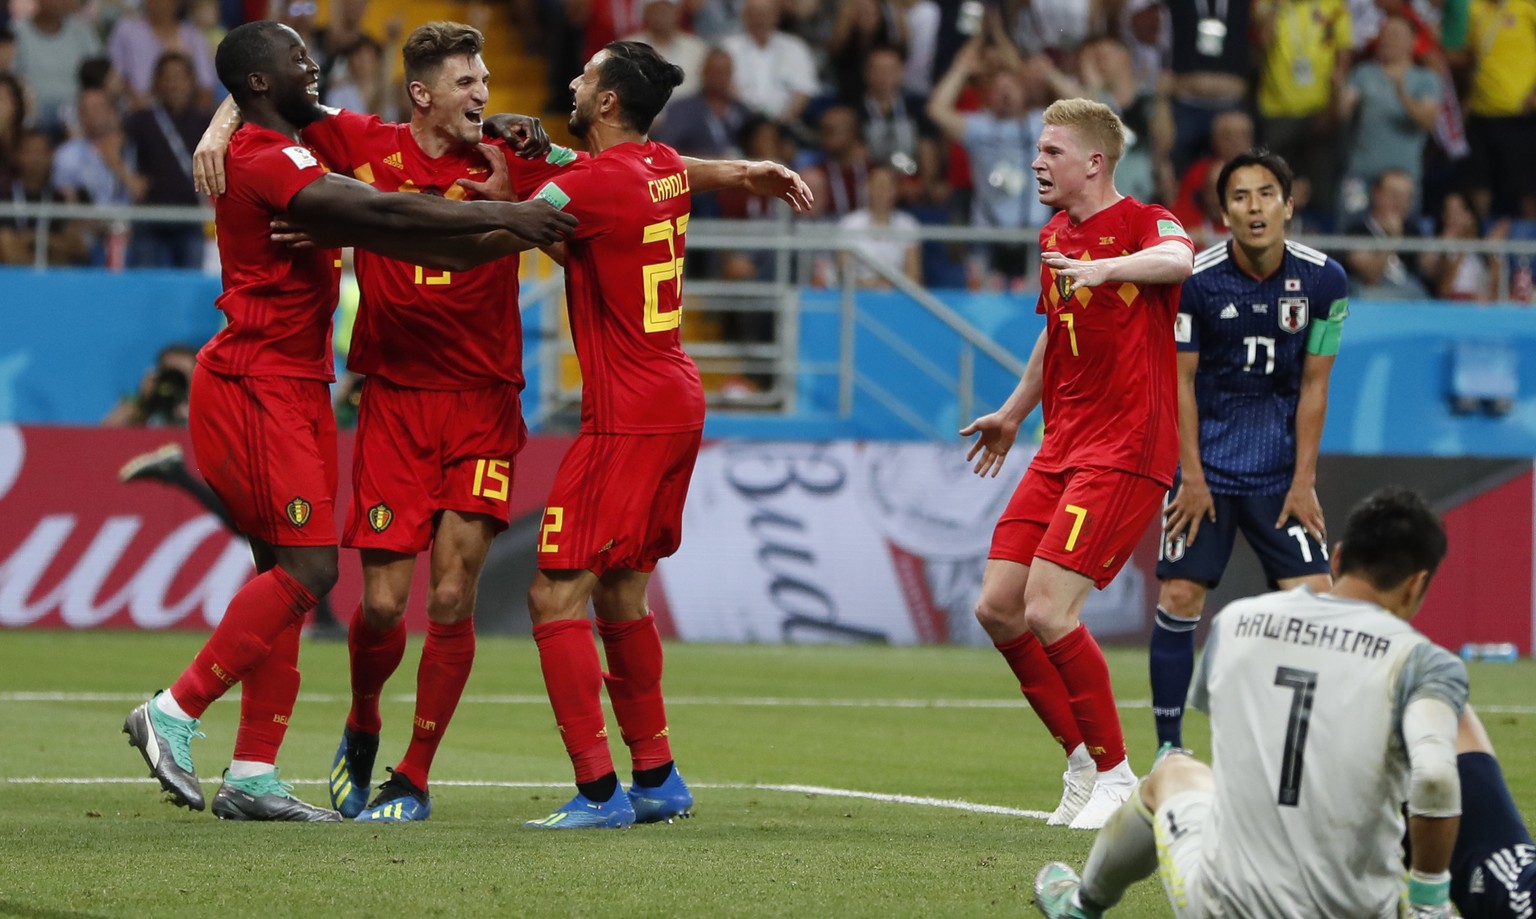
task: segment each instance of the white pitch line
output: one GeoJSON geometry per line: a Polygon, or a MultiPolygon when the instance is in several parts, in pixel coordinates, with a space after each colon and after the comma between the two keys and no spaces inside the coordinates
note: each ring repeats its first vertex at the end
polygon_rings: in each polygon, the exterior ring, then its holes
{"type": "MultiPolygon", "coordinates": [[[[703,790],[764,791],[864,800],[886,803],[938,808],[976,813],[1029,818],[1043,820],[1051,815],[1047,812],[976,803],[963,800],[873,792],[814,785],[757,783],[690,783],[693,788],[703,790]]],[[[149,779],[137,777],[16,777],[0,779],[6,785],[90,786],[95,785],[137,785],[149,783],[149,779]]],[[[569,787],[569,782],[527,782],[472,780],[434,780],[432,784],[437,787],[497,788],[522,789],[556,789],[569,787]]],[[[326,779],[290,779],[293,785],[326,785],[326,779]]]]}
{"type": "MultiPolygon", "coordinates": [[[[852,698],[668,696],[668,706],[848,708],[895,709],[1012,709],[1028,707],[1024,699],[990,699],[852,698]]],[[[143,702],[148,696],[142,693],[0,691],[0,703],[39,702],[46,703],[143,702]]],[[[463,695],[459,704],[496,705],[548,705],[548,696],[541,694],[463,695]]],[[[1477,710],[1484,713],[1526,715],[1536,714],[1536,705],[1478,705],[1477,710]]],[[[318,693],[300,694],[299,701],[305,703],[330,704],[350,702],[350,695],[318,693]]],[[[1150,699],[1122,699],[1117,701],[1117,708],[1129,710],[1145,710],[1151,707],[1150,699]]],[[[413,704],[416,700],[415,694],[393,694],[383,697],[388,703],[413,704]]],[[[240,698],[237,690],[225,696],[231,699],[240,698]]]]}

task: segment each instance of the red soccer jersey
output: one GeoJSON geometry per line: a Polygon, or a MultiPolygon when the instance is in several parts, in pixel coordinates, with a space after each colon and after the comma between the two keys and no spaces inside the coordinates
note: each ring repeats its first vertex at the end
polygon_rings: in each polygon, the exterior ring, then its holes
{"type": "MultiPolygon", "coordinates": [[[[403,387],[434,390],[470,390],[503,383],[523,386],[521,321],[518,300],[518,258],[512,255],[460,273],[429,269],[360,249],[354,253],[361,298],[348,355],[348,368],[365,375],[377,375],[403,387]]],[[[349,174],[383,192],[421,192],[458,200],[474,196],[454,183],[461,177],[483,182],[488,174],[487,162],[477,149],[453,149],[434,160],[416,142],[408,124],[385,123],[376,116],[340,111],[305,128],[304,135],[332,168],[349,174]]],[[[507,152],[509,177],[518,199],[527,197],[576,155],[557,146],[545,160],[527,161],[507,152]]]]}
{"type": "Polygon", "coordinates": [[[276,132],[247,123],[232,136],[226,159],[227,192],[216,200],[215,214],[224,293],[215,301],[229,323],[199,351],[199,362],[215,372],[237,376],[278,376],[334,381],[330,319],[338,301],[337,249],[293,250],[271,242],[269,222],[284,211],[296,193],[328,172],[310,148],[276,132]]]}
{"type": "MultiPolygon", "coordinates": [[[[1181,285],[1113,283],[1064,296],[1055,271],[1042,264],[1038,311],[1047,315],[1047,338],[1043,371],[1044,440],[1033,462],[1041,471],[1060,471],[1087,466],[1107,467],[1146,476],[1169,486],[1178,461],[1177,378],[1173,330],[1181,285]]],[[[1127,197],[1078,224],[1072,224],[1064,211],[1056,214],[1040,232],[1042,252],[1058,252],[1072,259],[1089,260],[1126,255],[1172,239],[1191,245],[1183,229],[1166,209],[1127,197]]]]}
{"type": "Polygon", "coordinates": [[[705,406],[699,371],[681,347],[681,293],[685,235],[691,210],[687,171],[676,151],[658,142],[620,144],[569,168],[537,193],[581,221],[567,244],[566,283],[571,329],[583,376],[582,431],[591,433],[650,434],[697,430],[703,427],[705,406]]]}

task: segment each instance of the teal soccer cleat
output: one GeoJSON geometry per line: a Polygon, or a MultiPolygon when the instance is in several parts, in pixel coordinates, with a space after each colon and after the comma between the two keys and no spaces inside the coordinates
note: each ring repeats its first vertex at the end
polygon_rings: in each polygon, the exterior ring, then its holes
{"type": "Polygon", "coordinates": [[[405,822],[422,821],[429,818],[432,808],[429,793],[417,787],[406,777],[393,769],[388,769],[391,777],[380,785],[378,793],[366,809],[355,817],[357,822],[405,822]]]}
{"type": "Polygon", "coordinates": [[[176,804],[197,811],[204,810],[205,800],[190,754],[190,741],[206,736],[198,731],[199,721],[195,719],[182,719],[161,712],[152,699],[131,710],[122,729],[129,737],[129,744],[139,750],[151,773],[176,804]]]}
{"type": "Polygon", "coordinates": [[[292,822],[340,822],[341,816],[335,811],[309,804],[293,797],[291,784],[282,781],[275,767],[272,772],[242,779],[231,778],[226,774],[223,785],[213,799],[212,810],[219,819],[242,821],[292,822]]]}
{"type": "Polygon", "coordinates": [[[1035,903],[1041,913],[1050,919],[1101,919],[1103,913],[1099,910],[1088,910],[1079,905],[1077,895],[1081,885],[1081,879],[1073,869],[1061,862],[1051,862],[1044,866],[1038,874],[1034,886],[1035,903]]]}
{"type": "Polygon", "coordinates": [[[636,813],[625,790],[621,787],[616,789],[612,798],[605,802],[593,802],[579,792],[571,801],[549,816],[540,820],[525,822],[524,827],[543,829],[576,829],[599,828],[621,829],[631,826],[636,820],[636,813]]]}
{"type": "Polygon", "coordinates": [[[694,800],[692,793],[674,765],[668,777],[660,786],[652,787],[632,785],[628,793],[635,815],[635,823],[671,822],[676,818],[690,818],[694,800]]]}
{"type": "Polygon", "coordinates": [[[344,735],[336,753],[329,779],[330,799],[336,810],[349,819],[357,817],[366,807],[379,740],[378,735],[344,729],[344,735]]]}

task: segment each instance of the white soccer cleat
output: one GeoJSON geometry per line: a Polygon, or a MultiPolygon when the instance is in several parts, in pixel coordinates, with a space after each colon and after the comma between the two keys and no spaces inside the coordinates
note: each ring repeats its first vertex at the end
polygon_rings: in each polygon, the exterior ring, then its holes
{"type": "Polygon", "coordinates": [[[1054,826],[1069,825],[1089,801],[1096,783],[1097,774],[1095,765],[1090,761],[1086,767],[1074,770],[1070,768],[1063,773],[1063,792],[1059,805],[1047,820],[1047,825],[1054,826]]]}
{"type": "Polygon", "coordinates": [[[1107,772],[1098,773],[1089,798],[1069,824],[1070,829],[1100,830],[1113,813],[1128,800],[1137,787],[1137,780],[1127,762],[1123,762],[1107,772]]]}

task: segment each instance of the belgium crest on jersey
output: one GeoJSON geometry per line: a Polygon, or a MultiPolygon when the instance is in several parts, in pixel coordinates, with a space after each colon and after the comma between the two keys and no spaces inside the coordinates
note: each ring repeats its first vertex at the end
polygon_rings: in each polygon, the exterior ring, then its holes
{"type": "Polygon", "coordinates": [[[1288,333],[1296,333],[1307,327],[1309,315],[1309,308],[1308,297],[1283,297],[1278,300],[1279,310],[1278,322],[1281,328],[1288,333]]]}
{"type": "Polygon", "coordinates": [[[285,507],[286,516],[294,526],[302,528],[307,523],[311,516],[312,508],[309,502],[300,497],[295,497],[285,507]]]}
{"type": "Polygon", "coordinates": [[[390,526],[393,518],[393,512],[387,505],[381,502],[368,509],[367,514],[367,519],[370,526],[376,533],[381,533],[390,526]]]}

